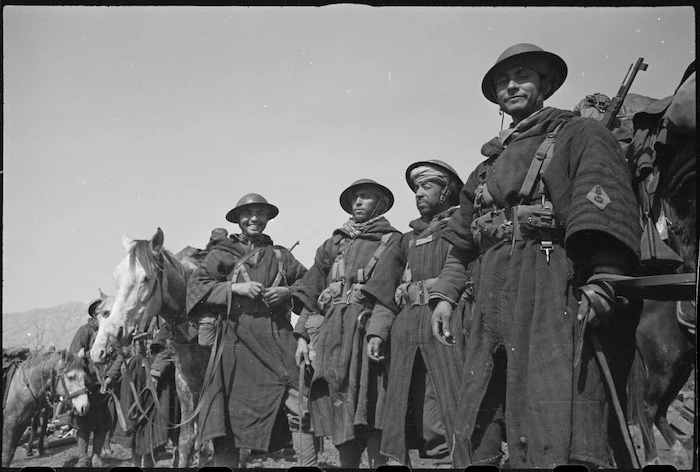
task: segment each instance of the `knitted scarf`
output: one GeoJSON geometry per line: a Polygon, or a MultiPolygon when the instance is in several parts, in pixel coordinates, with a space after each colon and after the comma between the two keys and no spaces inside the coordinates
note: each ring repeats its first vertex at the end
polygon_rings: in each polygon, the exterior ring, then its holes
{"type": "Polygon", "coordinates": [[[370,219],[362,223],[358,223],[351,217],[348,221],[343,224],[343,230],[353,239],[360,235],[364,231],[370,226],[374,223],[386,218],[382,215],[378,216],[370,219]]]}

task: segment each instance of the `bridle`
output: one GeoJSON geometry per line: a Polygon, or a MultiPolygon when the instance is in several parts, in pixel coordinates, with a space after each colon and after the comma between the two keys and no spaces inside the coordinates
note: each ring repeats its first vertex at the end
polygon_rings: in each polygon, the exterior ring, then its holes
{"type": "Polygon", "coordinates": [[[52,371],[48,383],[45,373],[46,362],[41,367],[41,391],[37,394],[34,390],[24,368],[20,367],[24,383],[28,389],[38,410],[43,406],[53,404],[62,395],[58,390],[58,379],[60,379],[60,385],[64,392],[63,396],[69,406],[72,406],[72,399],[78,396],[89,393],[87,386],[73,392],[69,392],[65,379],[66,372],[62,368],[58,372],[52,371]],[[42,397],[41,393],[43,393],[43,400],[42,397]]]}

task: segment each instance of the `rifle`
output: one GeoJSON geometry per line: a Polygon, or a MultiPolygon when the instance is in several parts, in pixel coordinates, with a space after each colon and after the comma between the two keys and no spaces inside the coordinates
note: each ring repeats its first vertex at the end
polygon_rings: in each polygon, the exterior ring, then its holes
{"type": "Polygon", "coordinates": [[[643,62],[643,58],[639,57],[636,62],[629,68],[620,88],[615,96],[608,105],[602,122],[605,127],[611,131],[614,127],[614,123],[632,83],[635,78],[638,71],[644,71],[647,69],[648,65],[643,62]]]}
{"type": "Polygon", "coordinates": [[[292,246],[291,246],[289,250],[290,252],[298,245],[300,241],[295,242],[292,246]]]}

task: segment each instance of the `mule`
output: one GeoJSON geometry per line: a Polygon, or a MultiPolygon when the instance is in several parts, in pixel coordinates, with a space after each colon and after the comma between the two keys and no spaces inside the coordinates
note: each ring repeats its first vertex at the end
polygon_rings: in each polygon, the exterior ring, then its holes
{"type": "Polygon", "coordinates": [[[671,450],[671,456],[675,466],[682,469],[690,468],[691,464],[683,446],[670,426],[667,419],[667,412],[671,404],[687,381],[695,366],[696,349],[694,337],[677,323],[676,312],[676,302],[652,300],[645,300],[636,335],[636,352],[627,384],[628,392],[628,420],[636,432],[638,426],[642,439],[645,464],[660,464],[652,426],[656,426],[671,450]]]}
{"type": "Polygon", "coordinates": [[[7,400],[3,409],[2,467],[9,467],[22,434],[30,424],[34,416],[41,410],[51,404],[59,395],[71,402],[74,412],[78,415],[85,415],[89,408],[88,391],[85,385],[86,376],[81,359],[64,350],[60,352],[39,353],[32,356],[21,364],[7,386],[7,400]]]}
{"type": "MultiPolygon", "coordinates": [[[[624,149],[634,177],[641,216],[647,213],[657,228],[666,229],[668,245],[681,256],[682,262],[679,273],[697,273],[698,243],[696,231],[696,165],[697,149],[695,123],[694,62],[687,70],[674,96],[661,100],[630,93],[625,99],[611,130],[624,149]],[[675,100],[680,93],[685,93],[685,100],[675,100]],[[650,195],[646,204],[644,192],[650,195]]],[[[653,430],[655,424],[671,449],[674,461],[680,469],[690,466],[685,451],[670,427],[666,418],[668,408],[687,380],[695,365],[695,337],[676,320],[682,302],[638,299],[631,304],[626,317],[615,329],[612,349],[618,394],[622,400],[627,400],[628,423],[641,434],[646,462],[653,465],[659,462],[653,430]]],[[[578,114],[601,121],[604,116],[607,98],[595,93],[580,101],[574,110],[578,114]]],[[[663,274],[665,269],[641,265],[638,275],[663,274]]],[[[684,312],[695,311],[695,307],[687,305],[684,312]]]]}
{"type": "MultiPolygon", "coordinates": [[[[668,245],[680,255],[682,260],[678,273],[697,273],[698,250],[696,196],[696,172],[697,150],[695,119],[695,63],[687,69],[673,96],[657,101],[634,114],[634,137],[629,149],[628,158],[639,183],[647,182],[650,216],[658,227],[665,228],[668,236],[668,245]]],[[[627,384],[629,423],[640,426],[646,464],[659,464],[653,428],[655,424],[670,448],[673,460],[678,468],[689,468],[691,463],[684,448],[669,425],[666,417],[668,408],[688,379],[695,366],[696,348],[695,335],[679,323],[679,309],[693,310],[691,326],[695,323],[695,309],[697,300],[682,305],[680,301],[645,300],[636,335],[636,352],[627,384]]],[[[640,184],[638,190],[641,203],[644,189],[640,184]]]]}
{"type": "Polygon", "coordinates": [[[168,324],[172,334],[173,358],[175,365],[176,390],[181,404],[181,414],[184,423],[179,426],[178,454],[174,461],[178,467],[190,467],[192,460],[195,439],[194,422],[188,421],[194,414],[200,389],[204,383],[204,376],[210,354],[210,348],[188,342],[177,326],[187,322],[185,310],[185,300],[187,281],[196,265],[185,260],[184,264],[163,247],[164,235],[159,227],[151,240],[132,240],[125,235],[121,240],[127,255],[115,268],[114,275],[117,288],[109,316],[100,318],[98,331],[90,353],[92,360],[97,363],[104,362],[110,349],[128,342],[136,332],[143,332],[155,315],[160,315],[168,324]]]}

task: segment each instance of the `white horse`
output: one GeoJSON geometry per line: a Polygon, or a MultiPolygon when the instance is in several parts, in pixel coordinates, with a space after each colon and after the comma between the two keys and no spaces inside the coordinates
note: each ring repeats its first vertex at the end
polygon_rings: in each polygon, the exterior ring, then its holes
{"type": "Polygon", "coordinates": [[[180,425],[180,434],[178,444],[178,457],[174,457],[174,466],[187,467],[191,464],[195,437],[193,421],[189,421],[194,415],[196,399],[194,392],[199,392],[204,382],[204,376],[211,349],[187,342],[176,326],[186,321],[185,300],[187,281],[193,269],[194,265],[181,263],[168,251],[163,248],[164,235],[159,227],[151,240],[132,240],[125,234],[121,240],[127,255],[114,270],[116,290],[110,315],[100,319],[98,332],[90,352],[91,359],[98,364],[104,362],[112,346],[129,342],[134,334],[145,331],[153,317],[159,315],[171,326],[173,354],[176,371],[176,388],[181,406],[182,417],[185,423],[180,425]]]}

